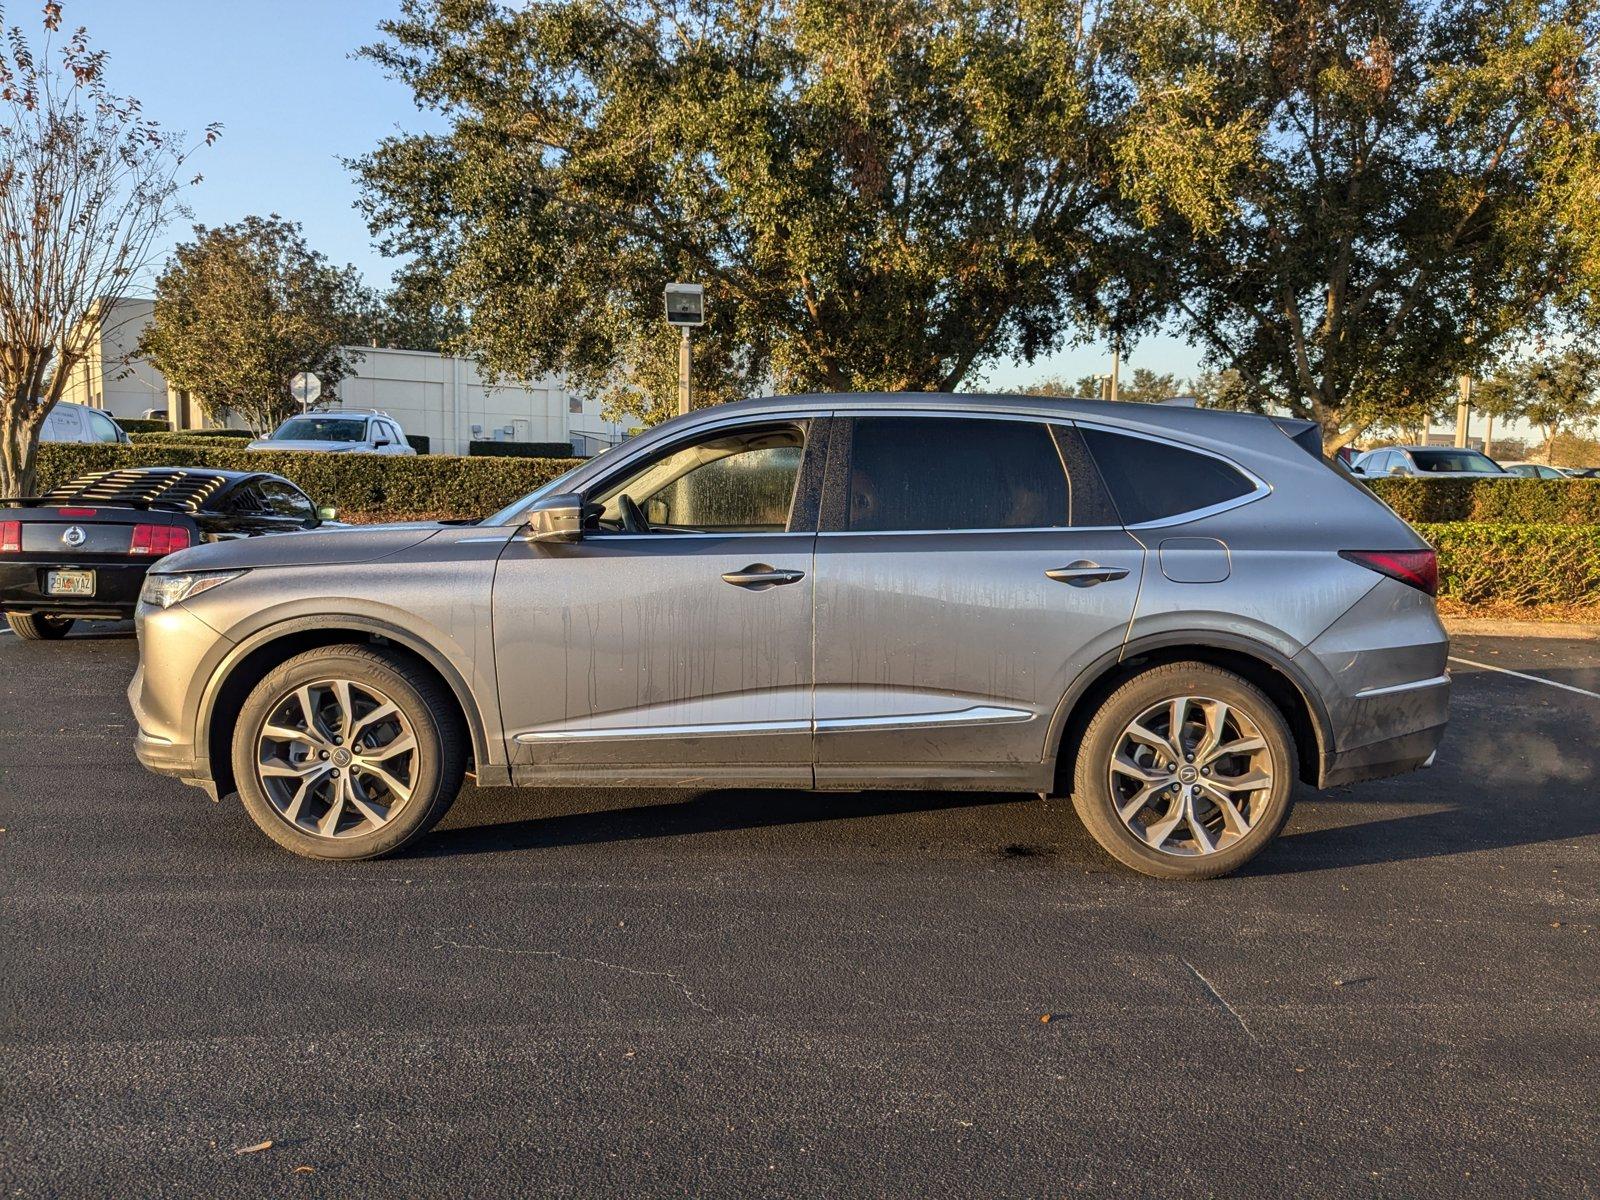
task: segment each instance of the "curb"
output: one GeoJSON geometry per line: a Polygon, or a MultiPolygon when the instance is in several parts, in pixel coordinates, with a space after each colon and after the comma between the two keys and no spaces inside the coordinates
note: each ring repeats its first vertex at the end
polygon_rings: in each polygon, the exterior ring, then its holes
{"type": "Polygon", "coordinates": [[[1440,618],[1450,634],[1577,640],[1600,640],[1600,625],[1588,623],[1551,621],[1509,620],[1489,618],[1447,617],[1440,618]]]}

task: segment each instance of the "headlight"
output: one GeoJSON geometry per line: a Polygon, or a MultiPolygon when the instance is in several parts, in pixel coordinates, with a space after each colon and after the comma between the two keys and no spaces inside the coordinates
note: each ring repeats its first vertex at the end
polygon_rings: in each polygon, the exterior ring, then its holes
{"type": "Polygon", "coordinates": [[[245,573],[243,569],[164,574],[151,573],[147,575],[140,596],[140,602],[166,609],[177,603],[189,599],[245,573]]]}

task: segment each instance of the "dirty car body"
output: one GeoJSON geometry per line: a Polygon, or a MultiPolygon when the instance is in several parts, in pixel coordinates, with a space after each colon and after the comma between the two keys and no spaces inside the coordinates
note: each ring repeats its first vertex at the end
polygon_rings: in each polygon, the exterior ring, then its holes
{"type": "Polygon", "coordinates": [[[199,548],[162,561],[160,573],[204,586],[139,608],[143,663],[130,689],[145,764],[219,794],[238,788],[265,831],[293,850],[324,857],[364,857],[398,848],[395,821],[448,755],[389,772],[407,751],[367,762],[365,793],[338,770],[344,735],[387,721],[386,747],[451,736],[479,784],[962,789],[1071,794],[1093,833],[1122,861],[1153,874],[1193,877],[1233,869],[1281,827],[1295,780],[1321,788],[1409,770],[1430,761],[1448,719],[1447,637],[1434,611],[1432,549],[1366,489],[1323,461],[1308,425],[1237,413],[1017,396],[841,395],[762,399],[669,420],[475,525],[410,524],[199,548]],[[362,646],[380,674],[347,682],[318,662],[362,646]],[[273,675],[292,659],[303,693],[273,675]],[[393,695],[432,694],[415,713],[393,695]]]}

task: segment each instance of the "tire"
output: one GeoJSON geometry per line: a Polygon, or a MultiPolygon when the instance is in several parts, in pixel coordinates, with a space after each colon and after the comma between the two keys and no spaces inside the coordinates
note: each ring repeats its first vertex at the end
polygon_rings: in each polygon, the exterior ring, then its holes
{"type": "Polygon", "coordinates": [[[1150,669],[1121,685],[1100,705],[1085,730],[1074,767],[1073,805],[1088,831],[1111,856],[1136,871],[1161,879],[1200,880],[1231,874],[1276,838],[1291,812],[1298,760],[1292,735],[1279,708],[1255,686],[1236,674],[1204,663],[1180,662],[1150,669]],[[1169,754],[1172,713],[1181,712],[1182,762],[1169,754]],[[1231,747],[1240,751],[1209,759],[1208,752],[1231,747]]]}
{"type": "Polygon", "coordinates": [[[290,658],[267,675],[244,701],[233,734],[232,764],[241,800],[258,827],[280,846],[308,858],[336,861],[364,860],[392,854],[428,832],[445,815],[459,792],[467,759],[467,734],[453,697],[435,677],[406,656],[364,645],[336,645],[312,649],[290,658]]]}
{"type": "Polygon", "coordinates": [[[24,640],[58,640],[66,637],[73,626],[74,620],[68,617],[58,617],[41,614],[21,614],[7,613],[6,620],[14,634],[24,640]]]}

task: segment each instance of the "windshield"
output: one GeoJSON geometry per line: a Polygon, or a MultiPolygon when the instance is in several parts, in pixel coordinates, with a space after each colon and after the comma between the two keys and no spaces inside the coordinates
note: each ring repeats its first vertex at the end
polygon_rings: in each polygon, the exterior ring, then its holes
{"type": "Polygon", "coordinates": [[[1501,469],[1493,460],[1478,452],[1459,449],[1413,450],[1412,458],[1420,470],[1426,472],[1443,472],[1501,474],[1501,469]]]}
{"type": "Polygon", "coordinates": [[[366,430],[366,420],[359,418],[316,417],[301,417],[289,420],[275,432],[270,440],[316,440],[346,442],[359,442],[365,440],[366,430]]]}

